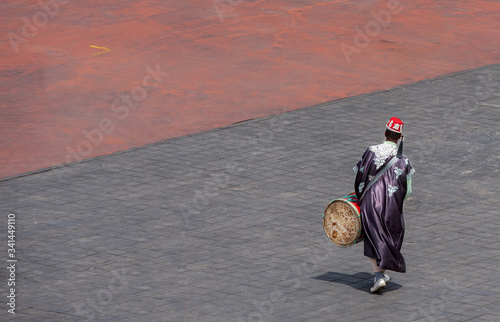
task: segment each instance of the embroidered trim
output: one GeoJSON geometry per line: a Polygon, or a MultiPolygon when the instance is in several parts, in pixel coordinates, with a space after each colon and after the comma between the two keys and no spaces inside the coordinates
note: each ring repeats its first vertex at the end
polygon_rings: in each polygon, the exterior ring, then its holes
{"type": "Polygon", "coordinates": [[[403,169],[401,169],[397,167],[394,168],[394,173],[396,174],[396,178],[397,180],[402,173],[403,173],[403,169]]]}
{"type": "Polygon", "coordinates": [[[364,188],[365,184],[366,183],[362,182],[359,184],[359,192],[362,192],[363,188],[364,188]]]}
{"type": "Polygon", "coordinates": [[[407,179],[408,181],[415,172],[415,169],[413,168],[412,167],[409,174],[407,174],[407,179]]]}
{"type": "Polygon", "coordinates": [[[396,186],[388,185],[388,196],[391,197],[392,197],[394,193],[398,190],[398,187],[396,186]]]}
{"type": "Polygon", "coordinates": [[[382,143],[382,144],[371,146],[370,149],[375,155],[375,160],[374,160],[376,167],[376,169],[378,169],[385,164],[386,160],[389,156],[395,156],[397,153],[396,148],[393,144],[387,143],[382,143]]]}

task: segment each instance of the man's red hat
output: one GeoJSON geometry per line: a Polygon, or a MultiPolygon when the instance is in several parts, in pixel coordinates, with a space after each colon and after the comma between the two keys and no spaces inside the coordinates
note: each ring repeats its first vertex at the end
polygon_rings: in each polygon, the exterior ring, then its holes
{"type": "Polygon", "coordinates": [[[392,117],[388,122],[386,126],[387,129],[394,132],[398,133],[402,133],[404,124],[403,121],[396,117],[392,117]]]}

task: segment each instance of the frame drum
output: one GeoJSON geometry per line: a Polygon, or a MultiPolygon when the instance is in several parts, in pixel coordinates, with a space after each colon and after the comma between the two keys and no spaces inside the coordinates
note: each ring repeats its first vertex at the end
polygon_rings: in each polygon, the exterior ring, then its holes
{"type": "Polygon", "coordinates": [[[326,234],[331,241],[337,245],[343,247],[347,247],[363,241],[364,237],[362,233],[362,226],[360,212],[360,207],[355,192],[342,198],[332,200],[326,209],[323,215],[323,226],[326,234]]]}

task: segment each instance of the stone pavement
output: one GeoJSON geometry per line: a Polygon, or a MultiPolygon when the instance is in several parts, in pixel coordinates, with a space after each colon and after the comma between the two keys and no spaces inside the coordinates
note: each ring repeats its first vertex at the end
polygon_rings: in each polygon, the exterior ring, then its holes
{"type": "Polygon", "coordinates": [[[500,321],[500,243],[498,214],[500,183],[499,178],[500,64],[485,67],[389,90],[336,101],[267,118],[238,123],[228,127],[179,138],[26,176],[20,176],[0,183],[0,193],[2,256],[0,321],[362,321],[500,321]],[[321,214],[330,200],[352,191],[353,166],[367,146],[382,141],[385,121],[392,115],[400,116],[406,123],[405,153],[416,167],[412,198],[405,203],[406,237],[403,250],[408,266],[407,274],[392,274],[393,281],[380,295],[368,293],[372,281],[369,262],[362,255],[362,245],[342,249],[329,242],[323,231],[321,214]],[[15,317],[7,312],[7,287],[9,276],[7,257],[8,214],[15,214],[15,271],[15,317]]]}

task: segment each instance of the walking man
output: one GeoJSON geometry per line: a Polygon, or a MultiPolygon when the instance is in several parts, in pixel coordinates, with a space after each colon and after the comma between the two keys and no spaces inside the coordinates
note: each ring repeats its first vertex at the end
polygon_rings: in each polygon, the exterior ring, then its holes
{"type": "Polygon", "coordinates": [[[370,291],[375,292],[384,287],[390,281],[390,277],[384,273],[386,269],[402,273],[406,272],[406,266],[405,261],[400,251],[403,241],[405,229],[403,215],[403,201],[411,194],[411,177],[415,171],[408,158],[402,154],[402,141],[398,152],[398,142],[401,138],[404,124],[399,118],[393,117],[387,122],[385,134],[386,141],[380,144],[371,146],[366,150],[361,159],[353,168],[356,174],[355,185],[355,193],[360,200],[362,222],[365,235],[364,246],[364,255],[370,258],[375,277],[373,286],[370,291]],[[386,170],[373,184],[369,186],[370,182],[379,172],[386,170]],[[390,167],[385,168],[393,158],[397,158],[390,167]],[[365,186],[368,190],[364,191],[365,186]]]}

